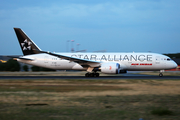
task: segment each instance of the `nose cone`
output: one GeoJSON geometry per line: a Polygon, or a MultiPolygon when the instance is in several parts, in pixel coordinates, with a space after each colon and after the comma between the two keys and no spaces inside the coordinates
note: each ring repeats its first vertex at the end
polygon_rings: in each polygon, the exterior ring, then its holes
{"type": "Polygon", "coordinates": [[[177,67],[178,66],[177,63],[172,60],[170,62],[169,60],[166,64],[166,69],[173,69],[177,67]]]}
{"type": "Polygon", "coordinates": [[[172,61],[174,62],[174,68],[178,68],[176,67],[178,66],[176,62],[172,61]]]}
{"type": "Polygon", "coordinates": [[[178,66],[176,62],[172,61],[171,62],[171,63],[169,67],[171,67],[171,69],[176,68],[178,66]]]}

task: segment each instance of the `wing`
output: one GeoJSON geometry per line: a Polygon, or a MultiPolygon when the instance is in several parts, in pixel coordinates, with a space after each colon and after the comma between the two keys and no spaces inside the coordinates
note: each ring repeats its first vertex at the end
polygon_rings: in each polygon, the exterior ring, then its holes
{"type": "Polygon", "coordinates": [[[43,51],[41,51],[41,53],[45,53],[59,58],[69,60],[71,62],[75,62],[79,64],[83,67],[99,67],[101,64],[101,62],[97,61],[95,61],[84,59],[72,57],[67,56],[59,54],[49,52],[43,51]]]}

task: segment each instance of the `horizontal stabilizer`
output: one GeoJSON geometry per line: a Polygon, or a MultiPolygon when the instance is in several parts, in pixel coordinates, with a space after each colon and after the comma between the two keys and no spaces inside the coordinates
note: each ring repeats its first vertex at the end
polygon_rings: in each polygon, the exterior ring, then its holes
{"type": "Polygon", "coordinates": [[[25,58],[21,57],[19,58],[17,58],[23,60],[34,61],[34,59],[29,58],[25,58]]]}

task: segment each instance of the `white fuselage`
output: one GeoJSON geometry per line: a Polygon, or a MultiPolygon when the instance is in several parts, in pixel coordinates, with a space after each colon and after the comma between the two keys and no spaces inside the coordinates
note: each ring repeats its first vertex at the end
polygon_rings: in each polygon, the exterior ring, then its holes
{"type": "MultiPolygon", "coordinates": [[[[109,62],[113,62],[121,64],[120,65],[120,70],[141,71],[163,70],[175,68],[177,67],[177,64],[172,60],[168,57],[164,55],[153,53],[55,53],[58,54],[63,55],[71,57],[77,58],[94,61],[99,61],[101,64],[109,62]]],[[[75,62],[63,59],[44,53],[40,53],[40,54],[27,55],[22,57],[22,58],[33,59],[32,61],[28,60],[18,59],[19,62],[21,62],[37,66],[44,67],[52,69],[61,70],[85,70],[89,69],[87,67],[83,67],[79,64],[75,62]]]]}

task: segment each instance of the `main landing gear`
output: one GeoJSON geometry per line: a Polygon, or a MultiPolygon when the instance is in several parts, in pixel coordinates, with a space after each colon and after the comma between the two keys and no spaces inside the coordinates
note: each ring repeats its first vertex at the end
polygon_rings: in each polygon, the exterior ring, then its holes
{"type": "Polygon", "coordinates": [[[99,77],[99,73],[93,72],[95,73],[89,73],[89,72],[85,74],[85,77],[99,77]]]}
{"type": "Polygon", "coordinates": [[[163,74],[164,70],[160,70],[159,77],[163,77],[163,74]]]}

